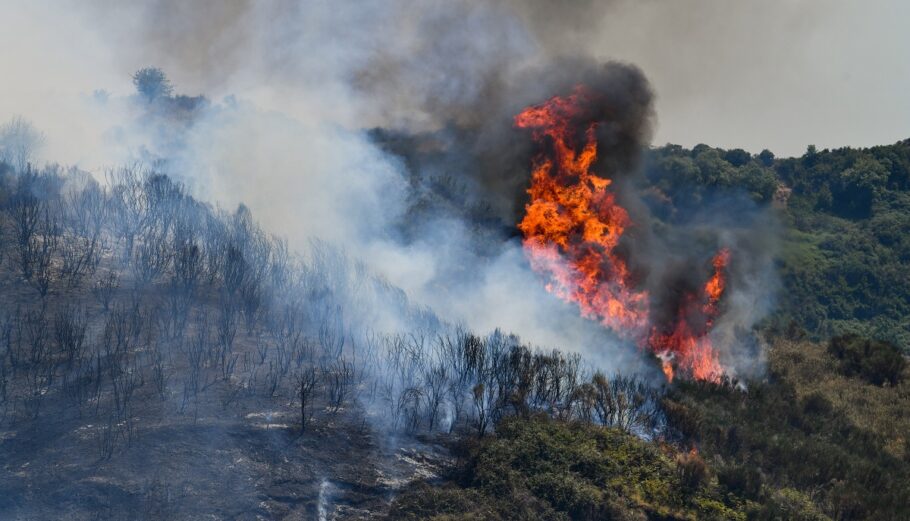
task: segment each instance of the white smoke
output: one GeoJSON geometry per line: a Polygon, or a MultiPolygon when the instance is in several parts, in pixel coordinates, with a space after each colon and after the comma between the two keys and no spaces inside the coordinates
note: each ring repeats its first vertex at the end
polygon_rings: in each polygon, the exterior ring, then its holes
{"type": "Polygon", "coordinates": [[[268,231],[287,236],[294,249],[304,250],[310,238],[320,238],[341,247],[443,317],[484,333],[499,326],[535,344],[581,350],[613,369],[636,359],[596,326],[578,317],[576,308],[546,293],[527,267],[518,243],[504,243],[499,255],[478,256],[471,251],[471,229],[459,221],[442,219],[409,245],[400,245],[387,229],[402,216],[408,197],[403,165],[378,149],[362,131],[376,125],[417,131],[442,129],[449,121],[476,126],[482,119],[507,116],[512,105],[543,99],[550,83],[571,82],[572,77],[534,81],[534,71],[568,53],[606,57],[611,53],[595,46],[599,29],[631,8],[623,2],[580,2],[564,8],[545,2],[429,2],[417,7],[408,2],[366,2],[344,6],[331,2],[184,2],[156,0],[126,4],[97,0],[90,2],[11,2],[0,6],[0,16],[14,30],[2,32],[0,44],[23,51],[0,56],[0,67],[9,79],[0,88],[0,121],[21,113],[48,137],[40,159],[77,165],[100,176],[108,166],[166,156],[168,172],[185,182],[195,196],[230,209],[243,201],[268,231]],[[207,96],[213,103],[185,125],[170,126],[153,121],[133,102],[130,74],[144,66],[161,66],[182,94],[207,96]],[[518,82],[523,83],[523,100],[502,100],[518,82]]]}

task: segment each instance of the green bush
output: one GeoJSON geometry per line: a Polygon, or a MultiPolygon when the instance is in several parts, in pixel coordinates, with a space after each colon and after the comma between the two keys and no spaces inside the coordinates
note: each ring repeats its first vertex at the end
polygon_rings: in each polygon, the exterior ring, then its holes
{"type": "Polygon", "coordinates": [[[893,385],[899,383],[906,365],[906,360],[895,346],[887,342],[865,339],[853,334],[832,337],[828,345],[828,352],[839,359],[842,372],[848,376],[859,376],[867,381],[876,385],[882,385],[886,383],[893,385]]]}
{"type": "Polygon", "coordinates": [[[468,450],[468,456],[455,474],[462,476],[460,482],[471,494],[452,499],[454,486],[451,482],[433,495],[420,488],[407,491],[395,502],[393,519],[442,519],[435,516],[452,514],[456,510],[476,512],[477,508],[466,509],[466,503],[486,504],[485,511],[497,513],[490,519],[566,519],[589,520],[614,519],[745,519],[744,500],[735,493],[725,493],[712,481],[710,467],[698,454],[674,451],[616,429],[569,423],[540,416],[527,419],[513,417],[502,420],[497,426],[495,436],[475,442],[468,450]],[[438,496],[441,507],[434,509],[429,498],[438,496]],[[509,517],[512,512],[521,512],[519,517],[509,517]]]}

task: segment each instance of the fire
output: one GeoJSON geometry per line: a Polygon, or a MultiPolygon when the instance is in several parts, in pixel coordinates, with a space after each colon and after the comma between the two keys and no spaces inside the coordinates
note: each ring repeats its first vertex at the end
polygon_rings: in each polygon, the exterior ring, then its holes
{"type": "MultiPolygon", "coordinates": [[[[708,334],[718,313],[718,303],[726,287],[725,273],[730,257],[729,249],[722,249],[714,257],[712,261],[714,272],[703,288],[702,302],[695,302],[693,296],[689,295],[680,306],[676,320],[670,333],[661,332],[659,328],[653,328],[647,344],[665,361],[671,356],[686,373],[699,380],[719,381],[724,372],[708,334]],[[700,330],[695,329],[701,323],[700,330]]],[[[669,382],[673,379],[673,368],[664,362],[663,369],[669,382]]]]}
{"type": "Polygon", "coordinates": [[[583,88],[579,88],[568,98],[555,97],[543,105],[528,108],[515,118],[516,127],[531,129],[535,140],[542,141],[548,138],[552,144],[552,157],[540,156],[535,160],[526,214],[518,226],[524,235],[523,243],[534,269],[551,275],[547,289],[565,300],[577,302],[584,317],[598,319],[605,326],[615,330],[642,330],[647,326],[648,294],[633,288],[627,264],[615,252],[621,236],[630,223],[628,213],[616,203],[614,196],[608,189],[612,181],[595,174],[590,170],[597,156],[596,123],[587,122],[582,145],[575,145],[575,130],[571,124],[578,116],[588,94],[583,88]]]}
{"type": "Polygon", "coordinates": [[[569,96],[552,98],[545,103],[527,108],[514,118],[516,127],[531,130],[533,139],[547,150],[534,159],[526,213],[518,226],[523,235],[523,244],[533,270],[548,276],[546,289],[566,301],[577,303],[582,314],[651,350],[660,358],[665,376],[672,382],[676,370],[700,380],[719,380],[724,372],[708,335],[718,313],[720,300],[726,288],[725,274],[730,255],[726,248],[717,253],[712,261],[714,272],[699,295],[687,295],[679,307],[675,321],[670,324],[651,324],[649,292],[637,288],[626,261],[617,251],[621,237],[633,223],[610,189],[613,180],[597,175],[592,169],[597,157],[597,122],[586,116],[587,109],[597,100],[588,89],[580,85],[569,96]]]}

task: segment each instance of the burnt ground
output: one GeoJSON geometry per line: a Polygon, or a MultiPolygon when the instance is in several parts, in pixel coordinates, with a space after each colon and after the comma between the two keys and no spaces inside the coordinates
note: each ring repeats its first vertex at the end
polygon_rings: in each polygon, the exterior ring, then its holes
{"type": "Polygon", "coordinates": [[[447,462],[442,447],[399,438],[394,444],[383,435],[374,433],[358,411],[325,412],[313,419],[306,433],[299,432],[299,417],[286,408],[262,410],[250,399],[216,415],[162,414],[170,404],[158,403],[136,412],[131,439],[118,435],[112,453],[108,458],[101,447],[105,428],[92,418],[67,418],[64,411],[45,411],[33,423],[0,433],[0,457],[4,463],[0,484],[0,518],[14,519],[320,519],[321,507],[326,519],[370,519],[382,517],[397,489],[414,479],[432,479],[439,466],[447,462]]]}
{"type": "MultiPolygon", "coordinates": [[[[5,365],[7,386],[0,400],[0,519],[8,520],[263,519],[373,519],[383,517],[397,490],[415,479],[432,479],[448,458],[442,444],[420,442],[404,435],[393,436],[362,407],[370,400],[365,389],[355,389],[342,408],[331,406],[323,393],[318,393],[306,431],[301,432],[299,404],[292,375],[285,376],[273,393],[268,390],[257,358],[255,337],[239,327],[234,349],[239,360],[236,372],[224,380],[216,366],[203,366],[202,387],[196,397],[186,399],[184,389],[187,371],[186,348],[198,325],[189,325],[182,341],[172,342],[140,335],[127,358],[137,361],[141,378],[126,414],[112,415],[113,384],[105,369],[97,395],[76,401],[62,380],[68,370],[53,341],[53,317],[63,306],[77,306],[85,313],[87,353],[98,353],[104,324],[110,314],[86,287],[55,287],[43,298],[4,260],[0,264],[0,282],[7,318],[16,311],[43,309],[52,379],[39,389],[40,401],[29,394],[29,366],[21,361],[17,370],[5,365]],[[167,352],[169,380],[163,393],[156,389],[148,353],[157,341],[159,351],[167,352]]],[[[160,286],[138,290],[125,271],[110,308],[139,302],[145,331],[155,331],[155,310],[164,306],[160,286]]],[[[216,313],[218,297],[214,292],[200,297],[191,314],[216,313]]]]}

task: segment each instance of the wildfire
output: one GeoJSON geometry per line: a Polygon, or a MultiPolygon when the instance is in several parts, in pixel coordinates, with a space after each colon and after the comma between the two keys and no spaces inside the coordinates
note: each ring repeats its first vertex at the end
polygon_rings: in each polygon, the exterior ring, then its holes
{"type": "Polygon", "coordinates": [[[597,319],[604,325],[615,330],[641,330],[647,326],[648,294],[632,289],[629,271],[625,261],[614,253],[620,238],[630,222],[627,212],[615,202],[615,197],[608,189],[612,181],[595,174],[590,170],[597,156],[596,122],[585,122],[584,143],[577,146],[574,142],[576,129],[571,125],[578,117],[588,95],[583,88],[579,88],[568,98],[555,97],[542,105],[528,108],[515,118],[516,127],[531,129],[535,140],[542,141],[548,137],[552,144],[551,157],[542,155],[535,159],[525,216],[518,226],[525,236],[523,242],[535,270],[550,274],[552,281],[546,288],[564,299],[578,303],[584,316],[597,319]]]}
{"type": "Polygon", "coordinates": [[[533,269],[548,276],[547,290],[567,301],[577,303],[583,316],[597,320],[605,326],[651,350],[661,359],[665,375],[671,382],[677,369],[696,379],[718,380],[724,372],[708,336],[718,312],[718,304],[726,288],[725,274],[730,255],[726,248],[717,253],[713,260],[714,273],[704,286],[701,294],[686,295],[672,324],[651,324],[648,292],[636,288],[626,261],[617,251],[620,239],[632,223],[626,210],[618,204],[610,188],[612,181],[591,171],[597,156],[596,120],[586,114],[596,100],[594,94],[580,85],[569,96],[552,98],[545,103],[527,108],[514,118],[516,127],[531,130],[533,139],[546,149],[534,159],[527,211],[518,226],[524,236],[523,244],[533,269]]]}

